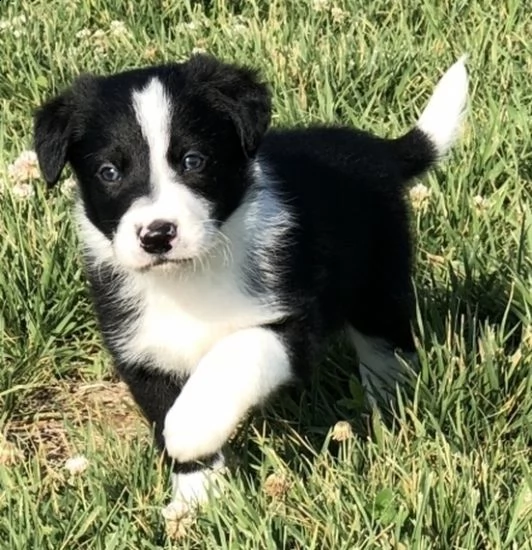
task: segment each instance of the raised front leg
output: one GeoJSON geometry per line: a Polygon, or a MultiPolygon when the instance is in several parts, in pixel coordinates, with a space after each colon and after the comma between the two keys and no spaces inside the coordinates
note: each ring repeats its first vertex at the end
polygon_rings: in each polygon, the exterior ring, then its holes
{"type": "Polygon", "coordinates": [[[186,514],[193,506],[206,500],[214,477],[220,472],[224,463],[222,454],[218,453],[205,457],[201,461],[177,462],[170,458],[166,452],[164,443],[163,430],[165,417],[181,392],[182,385],[176,378],[149,367],[134,365],[120,365],[118,369],[122,378],[128,385],[135,400],[154,429],[155,440],[159,448],[164,454],[167,461],[172,468],[172,503],[163,511],[167,517],[172,517],[186,514]]]}
{"type": "Polygon", "coordinates": [[[266,399],[272,392],[292,378],[290,355],[282,331],[265,327],[258,327],[238,331],[219,341],[203,358],[184,386],[179,396],[166,415],[164,426],[164,438],[167,453],[179,462],[187,462],[211,456],[220,449],[249,409],[266,399]]]}

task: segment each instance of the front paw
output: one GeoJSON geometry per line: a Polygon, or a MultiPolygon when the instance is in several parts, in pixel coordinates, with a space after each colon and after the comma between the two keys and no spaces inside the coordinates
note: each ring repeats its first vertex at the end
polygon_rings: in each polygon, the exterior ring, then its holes
{"type": "Polygon", "coordinates": [[[181,411],[177,404],[168,411],[165,421],[164,434],[166,451],[170,457],[182,463],[199,459],[217,452],[222,446],[225,441],[225,433],[221,432],[214,416],[200,415],[190,415],[190,411],[181,411]]]}
{"type": "Polygon", "coordinates": [[[202,505],[206,503],[210,497],[219,497],[222,488],[220,482],[225,471],[223,454],[219,453],[218,457],[210,467],[189,473],[172,474],[172,501],[161,511],[167,521],[176,521],[188,516],[189,517],[202,505]]]}

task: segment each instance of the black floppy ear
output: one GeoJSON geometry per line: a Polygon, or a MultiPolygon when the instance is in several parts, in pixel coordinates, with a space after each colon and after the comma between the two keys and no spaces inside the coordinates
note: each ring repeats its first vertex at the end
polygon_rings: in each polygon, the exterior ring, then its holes
{"type": "Polygon", "coordinates": [[[248,156],[253,156],[258,148],[263,137],[270,123],[271,113],[271,96],[267,85],[259,81],[257,72],[247,69],[237,69],[235,80],[228,89],[223,92],[231,99],[231,108],[230,115],[240,135],[242,146],[248,156]]]}
{"type": "Polygon", "coordinates": [[[242,146],[247,156],[253,156],[261,142],[263,136],[269,126],[271,114],[271,96],[268,86],[260,79],[257,71],[251,69],[224,63],[212,57],[205,55],[194,55],[189,62],[189,66],[193,79],[201,84],[205,94],[213,106],[231,118],[241,139],[242,146]]]}
{"type": "Polygon", "coordinates": [[[51,186],[57,182],[66,163],[68,150],[72,134],[72,103],[68,92],[47,102],[36,111],[34,118],[34,145],[41,171],[47,183],[51,186]]]}

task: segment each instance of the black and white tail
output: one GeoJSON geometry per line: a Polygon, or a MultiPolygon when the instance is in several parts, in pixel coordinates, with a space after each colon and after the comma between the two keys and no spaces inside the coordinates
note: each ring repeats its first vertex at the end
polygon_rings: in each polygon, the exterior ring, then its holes
{"type": "Polygon", "coordinates": [[[464,56],[451,66],[439,81],[426,107],[422,113],[415,127],[405,135],[393,142],[402,167],[403,177],[407,180],[423,173],[448,152],[458,133],[465,109],[468,92],[468,77],[465,65],[466,56],[464,56]]]}

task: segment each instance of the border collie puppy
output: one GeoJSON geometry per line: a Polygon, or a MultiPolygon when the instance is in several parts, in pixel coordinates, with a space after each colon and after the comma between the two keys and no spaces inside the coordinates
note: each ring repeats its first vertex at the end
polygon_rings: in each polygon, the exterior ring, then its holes
{"type": "Polygon", "coordinates": [[[392,393],[402,367],[395,352],[414,353],[412,332],[413,292],[411,281],[412,246],[405,193],[408,182],[431,167],[449,149],[459,126],[467,95],[467,76],[463,59],[454,64],[442,78],[415,128],[398,139],[385,139],[348,127],[319,127],[267,131],[271,112],[270,93],[255,71],[199,55],[183,63],[143,68],[109,76],[82,76],[68,89],[42,106],[35,116],[35,146],[42,172],[49,185],[57,182],[67,161],[79,181],[78,218],[88,277],[104,339],[121,376],[154,429],[156,443],[173,464],[173,512],[179,515],[205,499],[215,471],[223,465],[221,449],[246,413],[282,386],[306,375],[319,360],[329,335],[346,330],[359,356],[361,378],[373,398],[392,393]]]}

